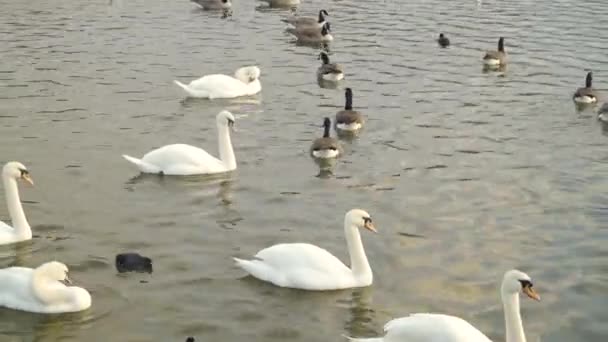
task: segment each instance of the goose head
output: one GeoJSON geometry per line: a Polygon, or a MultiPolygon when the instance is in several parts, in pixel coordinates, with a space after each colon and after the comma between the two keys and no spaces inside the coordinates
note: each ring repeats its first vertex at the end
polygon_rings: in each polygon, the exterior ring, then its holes
{"type": "Polygon", "coordinates": [[[517,294],[521,292],[530,298],[540,302],[540,297],[536,291],[534,290],[532,281],[530,277],[525,273],[518,270],[511,270],[506,272],[504,276],[503,281],[501,288],[501,292],[505,295],[512,295],[517,294]]]}
{"type": "Polygon", "coordinates": [[[23,164],[19,162],[14,161],[12,162],[8,162],[3,168],[2,173],[3,177],[16,180],[23,180],[31,185],[35,185],[27,169],[23,164]]]}
{"type": "Polygon", "coordinates": [[[195,341],[194,337],[188,337],[186,340],[186,342],[195,342],[195,341]]]}
{"type": "Polygon", "coordinates": [[[71,281],[68,276],[68,271],[69,273],[68,267],[64,264],[60,262],[56,261],[52,261],[46,263],[42,265],[37,268],[36,272],[43,276],[44,278],[61,282],[65,284],[71,284],[71,281]]]}
{"type": "Polygon", "coordinates": [[[360,229],[363,228],[375,233],[377,233],[377,231],[373,223],[372,224],[372,219],[370,215],[365,211],[361,209],[352,209],[346,213],[345,218],[345,223],[356,227],[360,229]]]}
{"type": "Polygon", "coordinates": [[[326,52],[321,52],[319,55],[318,59],[322,60],[323,64],[329,64],[329,58],[326,52]]]}
{"type": "Polygon", "coordinates": [[[328,12],[324,9],[323,9],[319,11],[318,20],[319,23],[321,23],[325,21],[325,16],[329,16],[328,12]]]}
{"type": "Polygon", "coordinates": [[[234,128],[235,120],[235,119],[232,113],[226,110],[224,110],[217,114],[216,118],[216,122],[219,128],[220,127],[225,127],[234,128]]]}
{"type": "Polygon", "coordinates": [[[330,35],[331,29],[330,23],[328,22],[326,22],[322,27],[321,32],[322,36],[325,36],[330,35]]]}
{"type": "Polygon", "coordinates": [[[329,137],[329,133],[331,126],[331,120],[329,117],[325,117],[323,122],[322,126],[324,129],[324,133],[323,137],[329,137]]]}
{"type": "Polygon", "coordinates": [[[586,78],[585,87],[587,88],[591,88],[592,86],[592,82],[593,76],[592,78],[592,73],[591,71],[587,74],[586,78]]]}

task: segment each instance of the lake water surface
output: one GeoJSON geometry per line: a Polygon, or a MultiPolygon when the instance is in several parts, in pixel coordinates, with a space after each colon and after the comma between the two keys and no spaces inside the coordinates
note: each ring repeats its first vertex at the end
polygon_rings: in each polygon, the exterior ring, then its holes
{"type": "MultiPolygon", "coordinates": [[[[36,266],[53,258],[67,263],[76,283],[92,291],[93,307],[84,313],[46,316],[0,309],[0,341],[183,341],[189,334],[202,341],[342,341],[341,335],[376,336],[387,320],[414,312],[442,312],[462,316],[497,341],[504,341],[504,323],[498,288],[504,271],[516,267],[531,275],[543,301],[521,300],[528,341],[608,341],[608,130],[596,120],[594,109],[578,112],[570,99],[574,90],[583,85],[586,72],[593,69],[596,88],[608,95],[608,8],[604,0],[575,2],[567,0],[476,1],[472,0],[302,1],[300,13],[314,15],[322,7],[329,12],[335,41],[330,47],[331,59],[346,66],[346,79],[339,89],[321,89],[314,80],[319,49],[295,45],[283,31],[285,10],[268,9],[251,0],[234,0],[234,17],[223,20],[217,12],[200,11],[187,1],[134,0],[94,1],[60,0],[36,2],[0,0],[0,162],[19,160],[28,166],[37,186],[21,186],[22,201],[36,237],[30,242],[0,248],[0,266],[36,266]],[[316,294],[277,288],[247,277],[232,264],[231,256],[246,257],[273,243],[298,241],[316,243],[348,261],[342,226],[344,212],[359,206],[372,214],[380,234],[361,233],[376,279],[370,288],[316,294]],[[236,114],[238,131],[232,135],[239,169],[229,177],[200,178],[140,177],[134,167],[120,157],[124,153],[137,156],[164,144],[180,142],[201,146],[216,155],[215,115],[224,108],[236,114]],[[319,177],[319,167],[307,156],[311,141],[322,134],[321,121],[343,107],[343,87],[353,87],[355,104],[369,120],[359,139],[344,142],[346,153],[330,175],[319,177]],[[263,91],[256,97],[223,101],[187,100],[171,80],[187,81],[211,73],[232,73],[238,67],[253,64],[261,66],[263,91]],[[154,273],[118,275],[113,265],[115,253],[135,250],[154,259],[154,273]],[[511,63],[505,72],[483,73],[480,61],[485,49],[495,49],[498,36],[504,36],[511,63]],[[434,39],[442,31],[453,40],[450,49],[439,49],[434,39]]],[[[4,199],[0,201],[0,219],[9,220],[4,199]]]]}

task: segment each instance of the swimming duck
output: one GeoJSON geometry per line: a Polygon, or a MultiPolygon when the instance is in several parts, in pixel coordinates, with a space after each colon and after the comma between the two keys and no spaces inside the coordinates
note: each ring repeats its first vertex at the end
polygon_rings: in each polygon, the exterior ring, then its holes
{"type": "Polygon", "coordinates": [[[446,47],[450,45],[450,40],[442,33],[440,33],[439,37],[437,40],[438,44],[442,47],[446,47]]]}

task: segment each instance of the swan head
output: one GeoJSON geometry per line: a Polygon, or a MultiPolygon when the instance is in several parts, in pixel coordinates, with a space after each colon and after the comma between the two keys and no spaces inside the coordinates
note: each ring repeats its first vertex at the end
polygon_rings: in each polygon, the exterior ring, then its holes
{"type": "Polygon", "coordinates": [[[528,296],[528,297],[537,301],[540,301],[540,297],[533,287],[532,279],[525,273],[518,270],[511,270],[506,272],[504,276],[503,281],[501,288],[502,293],[506,295],[510,295],[515,294],[521,292],[528,296]]]}
{"type": "Polygon", "coordinates": [[[69,284],[71,284],[71,281],[68,276],[68,271],[69,273],[68,267],[64,264],[60,262],[56,261],[52,261],[41,265],[37,268],[36,272],[40,274],[46,278],[49,279],[69,284]]]}
{"type": "Polygon", "coordinates": [[[19,162],[14,161],[12,162],[8,162],[3,168],[2,173],[4,177],[8,177],[17,180],[21,179],[31,185],[35,185],[27,169],[23,164],[19,162]]]}
{"type": "Polygon", "coordinates": [[[238,69],[235,73],[235,77],[244,83],[249,83],[253,82],[259,78],[261,73],[260,69],[256,66],[246,66],[248,67],[243,67],[238,69]]]}
{"type": "Polygon", "coordinates": [[[230,127],[228,128],[233,128],[235,123],[235,118],[232,113],[226,110],[224,110],[217,114],[216,119],[217,125],[221,127],[226,126],[230,127]]]}
{"type": "Polygon", "coordinates": [[[347,224],[356,226],[358,228],[363,228],[373,232],[378,233],[373,223],[370,215],[365,211],[361,209],[352,209],[346,213],[345,217],[345,221],[347,224]]]}

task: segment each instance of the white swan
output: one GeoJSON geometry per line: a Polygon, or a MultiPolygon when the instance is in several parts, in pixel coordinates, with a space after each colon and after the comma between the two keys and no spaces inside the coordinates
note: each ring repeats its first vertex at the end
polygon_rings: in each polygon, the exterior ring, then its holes
{"type": "Polygon", "coordinates": [[[236,264],[254,277],[281,287],[295,288],[307,290],[333,290],[357,287],[363,287],[371,285],[373,281],[373,275],[364,250],[358,228],[365,228],[377,232],[368,213],[360,209],[353,209],[346,213],[344,221],[344,231],[351,261],[351,268],[347,267],[337,258],[324,249],[311,244],[301,243],[279,244],[263,249],[256,254],[253,260],[245,260],[234,258],[236,264]]]}
{"type": "Polygon", "coordinates": [[[37,268],[11,267],[0,270],[0,306],[18,310],[39,313],[63,313],[81,311],[91,307],[91,296],[85,289],[74,286],[67,286],[62,282],[70,283],[67,266],[57,261],[52,261],[43,264],[37,268]]]}
{"type": "Polygon", "coordinates": [[[14,243],[32,239],[32,231],[24,213],[19,194],[17,180],[21,179],[33,185],[33,182],[26,167],[22,164],[18,162],[9,162],[2,168],[2,176],[6,197],[8,209],[14,228],[0,221],[0,245],[14,243]]]}
{"type": "MultiPolygon", "coordinates": [[[[449,315],[421,313],[391,320],[384,326],[385,336],[378,338],[357,338],[347,337],[350,341],[361,342],[433,342],[437,341],[446,342],[492,342],[484,334],[463,319],[449,315]]],[[[506,334],[506,342],[522,342],[526,341],[520,313],[519,292],[521,291],[529,297],[538,301],[540,297],[533,288],[532,281],[528,275],[518,270],[509,270],[504,276],[501,288],[501,294],[505,316],[506,334]]]]}
{"type": "Polygon", "coordinates": [[[127,155],[123,155],[124,158],[137,166],[142,173],[151,173],[167,175],[193,175],[221,173],[235,170],[237,166],[235,157],[230,137],[229,128],[234,126],[235,118],[229,111],[223,110],[216,117],[216,121],[218,133],[218,142],[220,159],[215,158],[201,148],[185,144],[175,144],[167,145],[151,151],[145,154],[141,160],[127,155]]]}
{"type": "Polygon", "coordinates": [[[248,66],[237,69],[234,77],[222,74],[217,74],[207,75],[191,82],[186,85],[174,79],[174,83],[179,86],[187,92],[189,96],[197,98],[207,98],[211,99],[222,98],[233,98],[243,96],[248,96],[256,94],[261,91],[261,84],[259,80],[261,70],[256,66],[248,66]]]}

